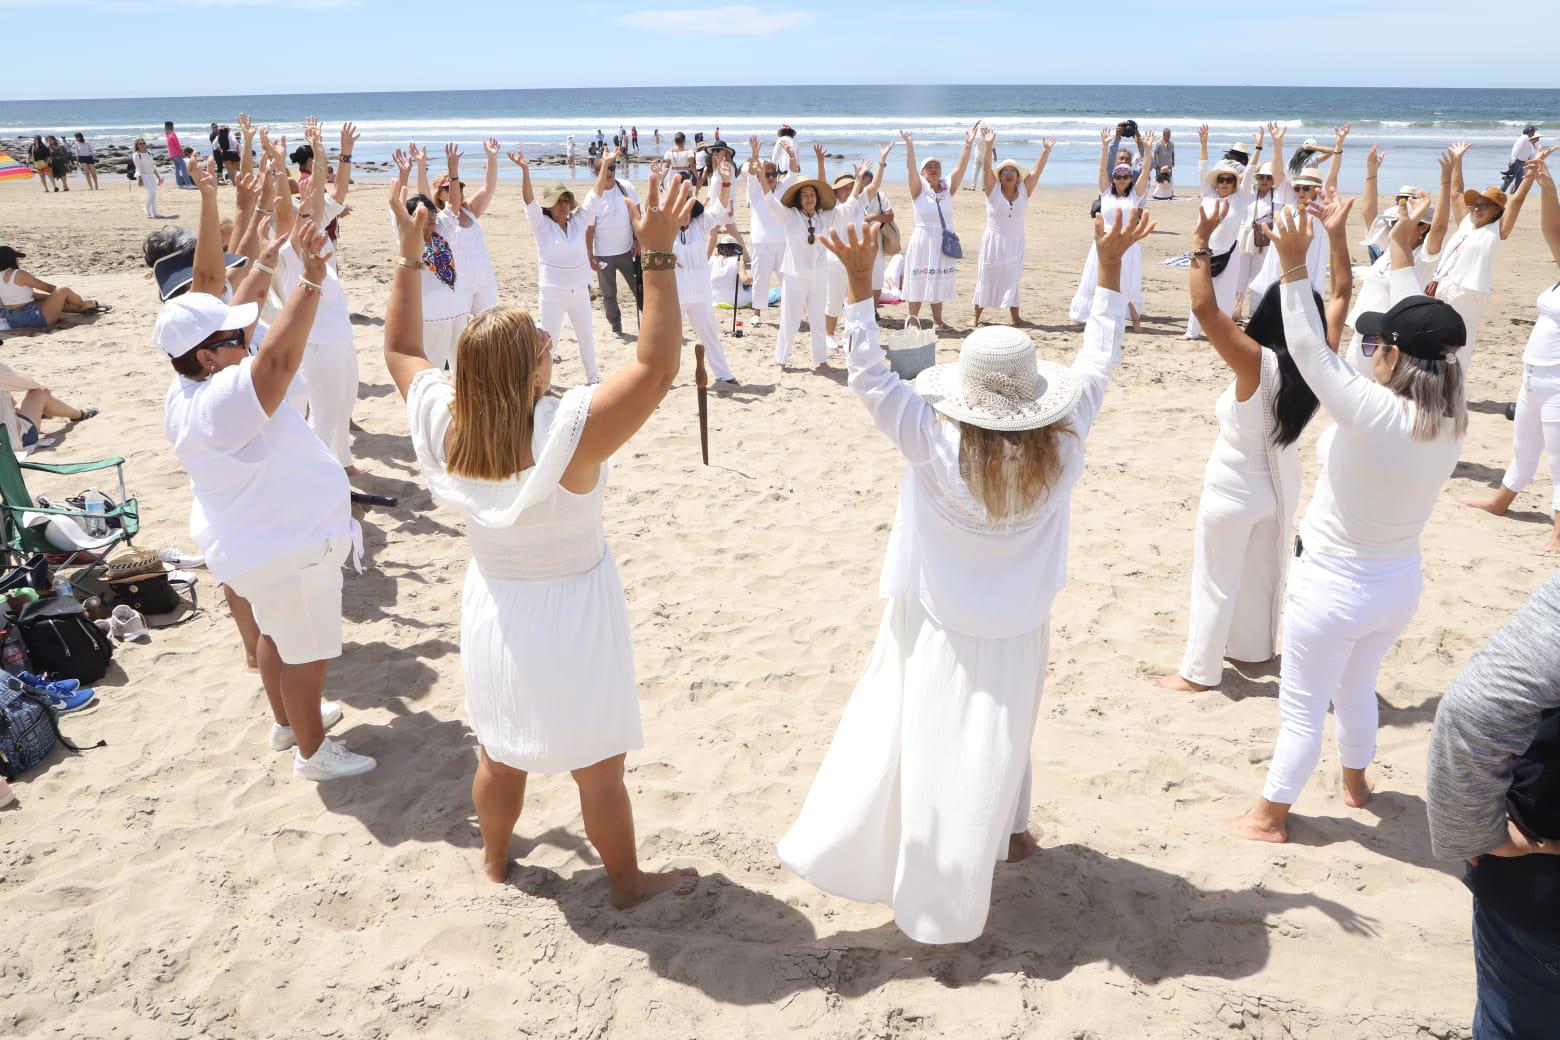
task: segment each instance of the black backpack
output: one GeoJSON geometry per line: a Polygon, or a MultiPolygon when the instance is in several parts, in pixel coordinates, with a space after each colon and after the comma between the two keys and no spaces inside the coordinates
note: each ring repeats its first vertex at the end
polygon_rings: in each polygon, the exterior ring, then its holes
{"type": "Polygon", "coordinates": [[[26,604],[16,623],[34,671],[45,676],[77,679],[84,683],[95,681],[106,673],[113,651],[110,639],[89,620],[81,603],[70,597],[56,596],[26,604]]]}

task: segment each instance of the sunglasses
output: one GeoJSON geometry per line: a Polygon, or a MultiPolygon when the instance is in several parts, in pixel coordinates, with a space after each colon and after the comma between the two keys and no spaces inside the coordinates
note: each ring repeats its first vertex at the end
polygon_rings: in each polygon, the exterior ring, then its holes
{"type": "Polygon", "coordinates": [[[1232,185],[1236,183],[1236,179],[1232,176],[1220,176],[1216,178],[1216,184],[1221,185],[1232,185]]]}
{"type": "Polygon", "coordinates": [[[1297,184],[1293,186],[1295,192],[1313,192],[1318,190],[1318,186],[1306,184],[1297,184]]]}
{"type": "Polygon", "coordinates": [[[242,348],[246,346],[243,330],[231,330],[217,334],[198,345],[202,349],[220,349],[226,347],[238,347],[242,348]]]}
{"type": "Polygon", "coordinates": [[[1379,347],[1383,345],[1384,341],[1380,335],[1366,335],[1362,337],[1361,346],[1361,352],[1363,357],[1370,358],[1374,355],[1379,347]]]}
{"type": "Polygon", "coordinates": [[[1113,178],[1119,180],[1131,180],[1131,175],[1126,173],[1122,173],[1113,175],[1113,178]]]}

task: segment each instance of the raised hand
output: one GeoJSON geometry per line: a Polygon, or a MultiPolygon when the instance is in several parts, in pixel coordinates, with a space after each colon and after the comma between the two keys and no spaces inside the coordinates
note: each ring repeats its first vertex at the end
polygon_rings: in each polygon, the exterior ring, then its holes
{"type": "Polygon", "coordinates": [[[981,130],[982,124],[982,120],[977,120],[970,129],[965,132],[964,139],[966,148],[972,146],[974,141],[981,130]]]}
{"type": "Polygon", "coordinates": [[[728,185],[734,179],[735,171],[733,164],[729,158],[723,158],[718,167],[718,173],[722,182],[728,185]]]}
{"type": "Polygon", "coordinates": [[[1102,146],[1109,146],[1114,134],[1114,128],[1108,127],[1100,130],[1100,139],[1102,146]]]}
{"type": "MultiPolygon", "coordinates": [[[[260,197],[263,178],[252,172],[248,174],[240,174],[234,178],[237,204],[240,210],[250,209],[260,197]]],[[[206,176],[214,181],[214,168],[208,159],[204,172],[206,176]]],[[[192,177],[196,178],[197,187],[199,187],[199,179],[196,175],[196,166],[192,166],[190,170],[192,177]]]]}
{"type": "Polygon", "coordinates": [[[1280,208],[1274,215],[1273,223],[1269,230],[1270,240],[1280,260],[1281,269],[1285,270],[1305,265],[1307,253],[1313,238],[1311,219],[1300,220],[1289,208],[1280,208]]]}
{"type": "Polygon", "coordinates": [[[1437,157],[1437,161],[1441,174],[1441,180],[1448,183],[1452,178],[1456,160],[1450,149],[1441,153],[1437,157]]]}
{"type": "Polygon", "coordinates": [[[348,121],[343,123],[340,129],[339,150],[339,155],[351,155],[355,144],[361,135],[353,122],[348,121]]]}
{"type": "Polygon", "coordinates": [[[1102,214],[1095,217],[1095,241],[1097,258],[1101,264],[1119,264],[1125,253],[1134,245],[1151,234],[1157,224],[1149,217],[1148,210],[1134,207],[1128,214],[1118,210],[1112,225],[1107,228],[1102,214]]]}
{"type": "MultiPolygon", "coordinates": [[[[1347,219],[1356,199],[1342,195],[1334,189],[1327,192],[1325,199],[1313,203],[1308,209],[1315,216],[1319,217],[1330,236],[1346,234],[1347,219]]],[[[1416,203],[1415,210],[1420,215],[1427,209],[1430,203],[1427,195],[1422,201],[1422,205],[1416,203]]]]}
{"type": "Polygon", "coordinates": [[[879,164],[885,164],[895,145],[891,142],[880,147],[879,154],[879,164]]]}
{"type": "Polygon", "coordinates": [[[422,205],[416,206],[416,214],[408,214],[406,204],[408,197],[408,186],[403,182],[391,186],[388,203],[393,216],[402,257],[420,262],[425,245],[425,234],[429,217],[428,208],[422,205]]]}
{"type": "Polygon", "coordinates": [[[1471,147],[1469,143],[1465,141],[1459,141],[1450,146],[1450,152],[1454,160],[1461,161],[1463,157],[1471,147]]]}
{"type": "Polygon", "coordinates": [[[1228,199],[1217,199],[1211,213],[1204,206],[1198,209],[1198,218],[1193,234],[1193,240],[1196,248],[1206,248],[1211,236],[1227,216],[1230,206],[1228,199]]]}
{"type": "Polygon", "coordinates": [[[756,134],[751,134],[748,141],[753,162],[758,162],[761,152],[760,137],[756,134]]]}
{"type": "Polygon", "coordinates": [[[683,178],[673,178],[663,196],[660,174],[652,172],[647,189],[647,207],[643,210],[630,199],[628,203],[636,234],[645,251],[669,251],[678,232],[691,218],[694,196],[690,182],[683,178]]]}
{"type": "MultiPolygon", "coordinates": [[[[195,185],[203,196],[216,196],[216,182],[213,158],[209,158],[203,163],[196,161],[188,164],[188,171],[195,185]]],[[[254,195],[252,189],[246,193],[246,186],[239,183],[237,198],[241,206],[246,198],[252,203],[254,195]]]]}
{"type": "Polygon", "coordinates": [[[398,147],[393,153],[392,157],[398,171],[398,180],[404,187],[410,176],[412,163],[408,155],[398,147]]]}
{"type": "Polygon", "coordinates": [[[1205,146],[1208,141],[1210,133],[1210,126],[1205,123],[1198,126],[1198,136],[1200,144],[1205,146]]]}
{"type": "Polygon", "coordinates": [[[495,162],[502,151],[500,143],[497,138],[489,137],[483,144],[484,153],[490,162],[495,162]]]}
{"type": "Polygon", "coordinates": [[[1256,144],[1256,147],[1260,149],[1264,141],[1265,130],[1263,126],[1259,124],[1256,128],[1254,139],[1256,144]]]}
{"type": "Polygon", "coordinates": [[[507,154],[508,159],[515,165],[525,170],[529,170],[529,163],[525,156],[522,147],[518,146],[507,154]]]}
{"type": "Polygon", "coordinates": [[[813,151],[816,158],[820,160],[825,159],[825,154],[824,149],[821,143],[815,143],[813,146],[813,151]]]}
{"type": "Polygon", "coordinates": [[[1547,168],[1546,160],[1542,155],[1524,163],[1524,176],[1542,184],[1550,181],[1551,175],[1547,168]]]}
{"type": "Polygon", "coordinates": [[[458,176],[459,163],[464,153],[455,143],[448,143],[443,147],[451,177],[454,178],[458,176]]]}
{"type": "Polygon", "coordinates": [[[1376,174],[1385,160],[1386,152],[1380,149],[1378,145],[1373,144],[1366,156],[1366,162],[1367,174],[1372,175],[1376,174]]]}
{"type": "Polygon", "coordinates": [[[1341,126],[1333,128],[1337,147],[1342,147],[1343,143],[1352,131],[1352,124],[1347,122],[1341,126]]]}
{"type": "Polygon", "coordinates": [[[847,223],[843,238],[838,229],[832,229],[822,236],[822,245],[842,263],[848,279],[853,276],[859,280],[866,280],[869,285],[878,250],[878,227],[876,223],[868,224],[864,234],[859,234],[855,222],[847,223]]]}
{"type": "Polygon", "coordinates": [[[901,138],[907,146],[913,146],[913,135],[911,131],[902,129],[899,132],[901,138]]]}
{"type": "Polygon", "coordinates": [[[241,112],[238,116],[237,121],[239,128],[245,142],[249,142],[254,140],[253,131],[253,125],[247,113],[241,112]]]}
{"type": "Polygon", "coordinates": [[[1042,140],[1043,150],[1047,152],[1051,151],[1056,146],[1057,140],[1053,137],[1044,137],[1042,140]]]}
{"type": "Polygon", "coordinates": [[[982,139],[988,148],[995,143],[997,136],[996,131],[989,127],[985,127],[982,131],[982,139]]]}
{"type": "Polygon", "coordinates": [[[419,147],[415,141],[409,143],[408,148],[409,153],[414,163],[420,165],[425,165],[427,160],[427,151],[426,147],[419,147]]]}
{"type": "Polygon", "coordinates": [[[1282,143],[1287,135],[1287,129],[1276,121],[1271,121],[1268,125],[1268,133],[1274,144],[1275,150],[1281,147],[1282,143]]]}

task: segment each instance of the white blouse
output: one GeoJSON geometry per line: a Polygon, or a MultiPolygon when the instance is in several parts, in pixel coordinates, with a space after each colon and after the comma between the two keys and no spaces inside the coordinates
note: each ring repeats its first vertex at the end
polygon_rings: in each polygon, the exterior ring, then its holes
{"type": "Polygon", "coordinates": [[[731,214],[713,197],[699,216],[691,219],[688,227],[680,231],[672,244],[677,264],[675,274],[679,304],[683,307],[694,305],[708,306],[712,303],[709,255],[710,234],[717,228],[730,222],[731,214]]]}
{"type": "Polygon", "coordinates": [[[1524,365],[1538,367],[1560,366],[1560,281],[1542,292],[1537,300],[1538,316],[1524,351],[1523,360],[1524,365]]]}
{"type": "Polygon", "coordinates": [[[1084,469],[1084,445],[1112,374],[1120,362],[1127,304],[1122,293],[1100,289],[1094,292],[1091,313],[1071,370],[1083,383],[1083,396],[1067,422],[1073,435],[1060,438],[1061,470],[1050,490],[1023,516],[993,521],[959,475],[959,424],[942,419],[914,388],[885,365],[871,298],[847,304],[844,315],[848,352],[848,382],[877,425],[899,449],[907,463],[880,584],[881,597],[915,596],[938,625],[981,638],[1005,638],[1033,631],[1048,622],[1053,598],[1065,586],[1071,494],[1084,469]]]}
{"type": "Polygon", "coordinates": [[[1451,238],[1445,243],[1435,274],[1435,280],[1455,285],[1468,292],[1487,293],[1491,290],[1493,259],[1505,242],[1500,236],[1500,219],[1476,228],[1470,215],[1464,218],[1451,238]]]}
{"type": "Polygon", "coordinates": [[[534,200],[526,204],[525,211],[535,239],[539,268],[539,286],[575,289],[586,287],[595,279],[589,263],[585,240],[586,231],[594,223],[600,203],[599,196],[592,190],[581,205],[573,209],[565,225],[561,226],[534,200]]]}
{"type": "Polygon", "coordinates": [[[769,192],[765,198],[771,213],[780,221],[785,231],[787,250],[781,268],[781,275],[800,278],[823,277],[827,272],[826,258],[828,254],[822,243],[823,236],[830,230],[845,227],[843,207],[816,210],[809,219],[801,210],[783,205],[778,190],[769,192]],[[808,241],[810,228],[812,232],[812,243],[808,241]]]}

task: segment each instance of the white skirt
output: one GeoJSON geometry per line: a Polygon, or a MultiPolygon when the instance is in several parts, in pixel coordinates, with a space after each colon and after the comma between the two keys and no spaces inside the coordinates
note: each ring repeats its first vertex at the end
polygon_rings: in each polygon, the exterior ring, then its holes
{"type": "Polygon", "coordinates": [[[635,686],[630,624],[623,590],[610,549],[591,571],[554,581],[534,582],[487,579],[474,560],[468,568],[462,595],[460,651],[467,715],[482,747],[492,760],[528,772],[560,772],[581,768],[644,746],[635,686]]]}
{"type": "Polygon", "coordinates": [[[954,298],[957,269],[957,261],[942,254],[941,229],[929,229],[918,225],[913,230],[905,247],[905,263],[901,296],[905,301],[917,303],[942,303],[954,298]]]}
{"type": "MultiPolygon", "coordinates": [[[[1084,269],[1069,309],[1069,317],[1076,322],[1087,322],[1092,306],[1092,298],[1098,279],[1096,248],[1091,244],[1084,269]]],[[[1121,291],[1129,305],[1139,313],[1143,313],[1144,299],[1142,285],[1141,245],[1134,245],[1123,255],[1121,277],[1121,291]]]]}
{"type": "Polygon", "coordinates": [[[1019,306],[1019,285],[1025,253],[1025,241],[1022,233],[1005,234],[988,227],[983,234],[978,261],[974,306],[980,308],[1013,308],[1019,306]]]}
{"type": "Polygon", "coordinates": [[[1007,639],[983,639],[942,629],[913,597],[888,600],[868,665],[846,705],[838,729],[794,825],[776,846],[780,859],[791,870],[824,891],[847,899],[891,905],[899,929],[924,944],[966,942],[981,935],[988,915],[994,863],[1006,855],[1008,836],[1025,828],[1029,814],[1029,750],[1045,678],[1050,626],[1007,639]]]}

